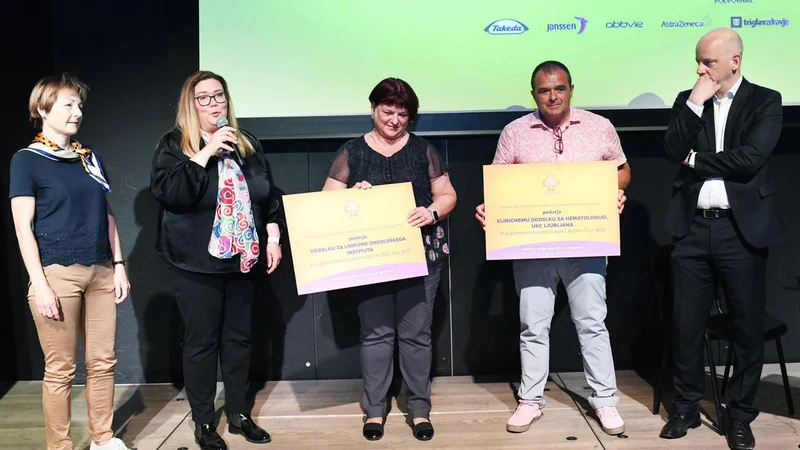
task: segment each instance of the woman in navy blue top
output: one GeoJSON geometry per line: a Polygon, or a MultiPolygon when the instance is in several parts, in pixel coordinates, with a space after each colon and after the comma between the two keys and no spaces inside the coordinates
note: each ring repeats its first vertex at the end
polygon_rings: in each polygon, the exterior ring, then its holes
{"type": "Polygon", "coordinates": [[[92,449],[128,449],[121,440],[113,437],[112,424],[113,417],[116,317],[118,304],[127,298],[129,285],[115,220],[106,199],[110,187],[100,158],[96,151],[83,146],[72,138],[77,132],[83,119],[82,108],[89,88],[78,79],[65,75],[41,79],[33,89],[29,103],[30,118],[42,130],[30,144],[12,156],[9,194],[16,233],[23,260],[30,278],[28,299],[45,359],[43,394],[47,449],[74,449],[70,434],[70,392],[76,366],[77,341],[80,334],[84,337],[86,352],[86,393],[92,449]]]}

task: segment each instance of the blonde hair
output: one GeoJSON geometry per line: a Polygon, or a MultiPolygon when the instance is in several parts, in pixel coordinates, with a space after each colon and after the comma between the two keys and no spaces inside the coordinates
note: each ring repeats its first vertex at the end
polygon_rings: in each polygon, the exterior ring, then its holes
{"type": "Polygon", "coordinates": [[[77,93],[83,103],[85,101],[89,90],[88,86],[82,82],[77,78],[65,73],[58,76],[51,76],[40,79],[33,88],[29,100],[29,109],[30,119],[34,126],[38,128],[42,126],[43,118],[39,110],[47,113],[51,110],[57,99],[59,93],[63,91],[73,92],[77,93]]]}
{"type": "Polygon", "coordinates": [[[209,71],[197,71],[189,76],[184,83],[179,97],[176,121],[175,126],[182,132],[181,145],[182,152],[190,157],[199,152],[202,133],[197,112],[194,106],[196,85],[204,80],[211,79],[217,80],[222,85],[227,101],[227,118],[230,126],[236,130],[236,138],[239,143],[238,150],[242,156],[253,154],[255,150],[249,139],[245,138],[239,129],[232,101],[227,84],[223,77],[209,71]]]}

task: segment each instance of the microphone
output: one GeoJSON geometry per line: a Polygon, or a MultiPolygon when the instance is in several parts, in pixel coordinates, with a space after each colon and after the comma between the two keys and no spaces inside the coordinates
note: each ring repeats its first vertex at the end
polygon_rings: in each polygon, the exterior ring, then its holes
{"type": "MultiPolygon", "coordinates": [[[[239,153],[237,145],[233,143],[227,143],[232,146],[233,150],[234,157],[241,168],[244,164],[243,159],[239,153]]],[[[226,117],[219,117],[216,121],[216,126],[219,128],[229,126],[229,123],[226,117]]]]}

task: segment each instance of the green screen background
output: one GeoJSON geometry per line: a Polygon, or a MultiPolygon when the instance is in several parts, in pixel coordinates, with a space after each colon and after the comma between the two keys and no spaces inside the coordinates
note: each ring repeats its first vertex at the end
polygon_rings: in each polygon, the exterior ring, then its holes
{"type": "Polygon", "coordinates": [[[696,41],[713,28],[731,25],[731,17],[790,20],[788,26],[745,26],[737,30],[745,41],[742,72],[749,81],[781,91],[784,104],[800,104],[800,82],[796,79],[800,61],[800,0],[755,0],[751,3],[716,3],[712,0],[635,1],[571,0],[499,0],[484,2],[442,0],[383,2],[372,0],[200,0],[200,69],[215,71],[227,79],[239,117],[276,117],[365,114],[369,109],[368,94],[381,79],[391,76],[407,80],[420,97],[420,112],[491,111],[535,107],[529,92],[531,70],[542,60],[556,59],[569,66],[575,87],[573,105],[589,108],[670,107],[678,91],[690,89],[696,79],[694,53],[696,41]],[[497,19],[515,19],[530,29],[519,35],[491,35],[483,30],[497,19]],[[585,31],[546,31],[548,23],[577,23],[576,16],[589,20],[585,31]],[[662,21],[704,21],[703,28],[664,28],[662,21]],[[607,21],[643,22],[642,29],[607,29],[607,21]],[[652,93],[647,102],[630,103],[644,93],[652,93]]]}

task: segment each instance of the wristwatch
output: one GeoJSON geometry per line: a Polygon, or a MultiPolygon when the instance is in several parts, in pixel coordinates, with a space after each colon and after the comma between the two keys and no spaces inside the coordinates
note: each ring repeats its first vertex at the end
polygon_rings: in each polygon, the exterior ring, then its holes
{"type": "Polygon", "coordinates": [[[274,243],[280,245],[280,237],[268,237],[267,239],[267,243],[274,243]]]}
{"type": "Polygon", "coordinates": [[[439,220],[438,212],[432,209],[428,208],[429,213],[430,212],[433,219],[433,220],[432,224],[436,224],[439,220]]]}

